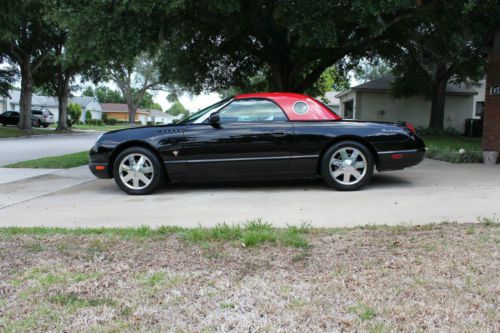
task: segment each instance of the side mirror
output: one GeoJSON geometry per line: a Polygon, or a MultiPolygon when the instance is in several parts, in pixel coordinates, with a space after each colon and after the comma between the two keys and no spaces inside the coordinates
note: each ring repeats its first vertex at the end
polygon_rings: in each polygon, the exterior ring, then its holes
{"type": "Polygon", "coordinates": [[[220,117],[218,113],[214,113],[210,115],[208,120],[211,125],[216,128],[219,128],[220,126],[220,117]]]}

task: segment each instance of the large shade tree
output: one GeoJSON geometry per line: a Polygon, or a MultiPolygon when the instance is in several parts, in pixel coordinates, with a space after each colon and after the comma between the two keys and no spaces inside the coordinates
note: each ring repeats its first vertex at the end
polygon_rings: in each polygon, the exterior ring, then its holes
{"type": "Polygon", "coordinates": [[[75,52],[67,47],[70,32],[68,29],[54,23],[52,37],[51,35],[53,47],[43,65],[33,76],[35,85],[46,94],[58,96],[58,124],[56,130],[61,131],[68,130],[67,117],[68,102],[70,97],[71,91],[73,90],[76,76],[90,66],[75,52]]]}
{"type": "Polygon", "coordinates": [[[50,8],[47,1],[35,0],[26,0],[22,1],[14,0],[6,0],[2,2],[2,10],[0,10],[0,55],[12,64],[18,66],[21,78],[20,109],[21,117],[20,115],[19,128],[30,131],[32,127],[31,113],[31,109],[33,89],[33,75],[39,70],[46,60],[52,49],[52,42],[53,26],[44,19],[50,8]]]}
{"type": "Polygon", "coordinates": [[[143,52],[154,54],[160,51],[161,81],[176,84],[193,92],[208,91],[223,91],[232,87],[250,91],[255,85],[253,78],[264,78],[265,82],[256,82],[273,90],[303,92],[313,87],[327,69],[334,65],[343,72],[356,64],[351,60],[364,56],[370,56],[370,48],[378,41],[385,39],[389,32],[416,12],[429,10],[435,5],[430,1],[400,0],[358,0],[354,1],[308,0],[283,1],[279,0],[201,0],[160,1],[156,0],[102,1],[84,2],[76,0],[65,0],[67,10],[66,21],[73,27],[72,31],[84,56],[93,59],[95,66],[94,74],[117,65],[130,66],[133,60],[143,52]]]}
{"type": "Polygon", "coordinates": [[[157,69],[156,59],[147,54],[141,54],[128,64],[116,63],[112,63],[110,67],[103,69],[105,77],[111,79],[119,88],[124,98],[128,108],[129,121],[132,126],[135,122],[135,118],[136,112],[149,89],[150,90],[162,89],[159,73],[157,69]]]}
{"type": "Polygon", "coordinates": [[[417,7],[417,2],[408,0],[389,0],[341,1],[319,0],[315,1],[301,0],[289,1],[263,0],[247,1],[243,0],[209,1],[185,0],[168,21],[170,25],[163,46],[162,76],[196,92],[204,90],[219,91],[231,86],[246,86],[249,77],[265,74],[270,90],[281,91],[304,92],[315,84],[325,70],[333,65],[346,69],[355,64],[347,60],[370,55],[369,49],[378,41],[383,40],[391,30],[416,12],[430,10],[434,4],[423,4],[417,7]]]}
{"type": "Polygon", "coordinates": [[[474,1],[448,1],[439,4],[434,10],[417,15],[400,27],[397,38],[392,38],[383,44],[381,53],[394,65],[393,72],[396,78],[392,88],[393,94],[398,97],[417,93],[421,93],[428,97],[431,102],[431,111],[429,123],[430,128],[444,130],[444,116],[446,91],[448,82],[472,84],[484,77],[485,55],[478,40],[478,32],[486,27],[487,15],[483,16],[480,24],[470,22],[471,15],[475,15],[474,1]]]}
{"type": "Polygon", "coordinates": [[[130,121],[133,125],[137,109],[149,91],[160,87],[157,60],[158,41],[162,33],[164,16],[170,7],[170,2],[150,0],[104,1],[83,2],[76,0],[65,0],[65,6],[66,14],[63,19],[65,24],[69,26],[72,32],[74,42],[70,45],[78,50],[80,55],[93,64],[84,74],[84,77],[94,82],[113,81],[119,89],[128,107],[130,121]]]}

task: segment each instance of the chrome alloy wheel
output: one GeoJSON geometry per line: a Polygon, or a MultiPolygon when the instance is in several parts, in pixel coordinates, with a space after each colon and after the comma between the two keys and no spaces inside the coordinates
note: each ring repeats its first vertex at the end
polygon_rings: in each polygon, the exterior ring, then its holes
{"type": "Polygon", "coordinates": [[[333,179],[337,182],[344,185],[354,185],[363,179],[367,171],[367,162],[365,156],[361,151],[353,147],[343,147],[334,152],[330,160],[330,172],[333,179]]]}
{"type": "Polygon", "coordinates": [[[152,182],[154,175],[154,170],[153,165],[150,159],[144,155],[137,153],[133,153],[123,158],[120,164],[119,169],[120,178],[123,183],[129,188],[135,190],[140,190],[145,188],[152,182]]]}

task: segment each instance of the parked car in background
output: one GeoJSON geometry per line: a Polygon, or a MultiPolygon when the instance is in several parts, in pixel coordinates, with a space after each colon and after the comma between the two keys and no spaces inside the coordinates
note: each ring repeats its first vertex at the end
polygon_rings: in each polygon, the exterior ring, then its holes
{"type": "Polygon", "coordinates": [[[20,113],[16,111],[7,111],[1,114],[0,115],[0,124],[4,125],[2,126],[11,125],[17,125],[19,121],[20,117],[20,113]]]}
{"type": "Polygon", "coordinates": [[[42,126],[46,128],[55,122],[54,116],[52,112],[47,110],[32,110],[32,113],[35,119],[33,125],[37,127],[41,127],[42,126]]]}

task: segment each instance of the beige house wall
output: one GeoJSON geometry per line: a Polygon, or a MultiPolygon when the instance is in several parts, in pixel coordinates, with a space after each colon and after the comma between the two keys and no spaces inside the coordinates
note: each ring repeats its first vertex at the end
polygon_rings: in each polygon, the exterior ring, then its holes
{"type": "MultiPolygon", "coordinates": [[[[416,126],[427,127],[429,123],[431,106],[431,102],[420,95],[413,96],[405,99],[395,99],[383,92],[372,92],[352,91],[340,97],[341,111],[341,115],[344,116],[344,102],[354,100],[355,119],[370,121],[387,121],[391,122],[402,121],[406,121],[416,126]],[[382,116],[381,110],[385,111],[382,116]]],[[[474,99],[472,95],[468,96],[450,95],[446,97],[444,126],[453,128],[464,133],[465,119],[471,118],[474,108],[474,99]]]]}

